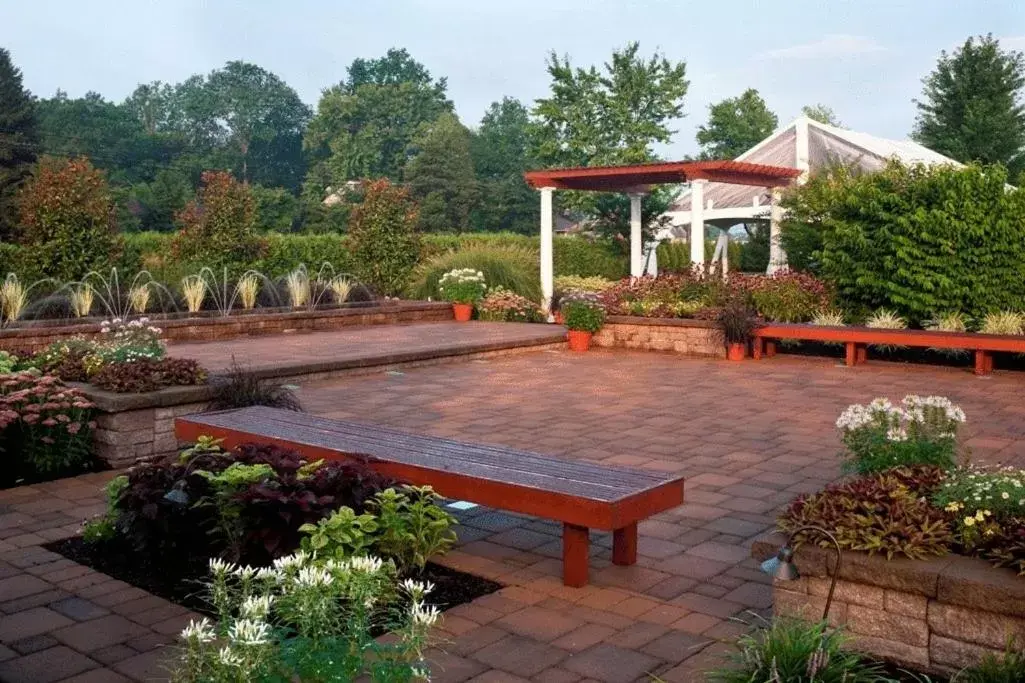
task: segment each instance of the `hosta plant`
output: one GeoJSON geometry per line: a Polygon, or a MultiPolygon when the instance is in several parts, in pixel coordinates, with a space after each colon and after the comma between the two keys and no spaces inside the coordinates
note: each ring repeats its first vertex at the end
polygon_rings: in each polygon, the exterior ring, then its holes
{"type": "MultiPolygon", "coordinates": [[[[929,502],[928,495],[941,482],[943,470],[934,467],[904,468],[870,474],[847,482],[831,485],[817,493],[800,496],[790,504],[778,520],[778,527],[786,533],[809,525],[831,530],[842,548],[884,555],[889,559],[900,556],[916,559],[947,554],[954,540],[953,530],[947,514],[929,502]]],[[[809,542],[831,547],[828,540],[816,532],[807,530],[799,533],[795,539],[798,544],[809,542]]]]}
{"type": "Polygon", "coordinates": [[[844,466],[849,470],[863,474],[900,466],[923,464],[952,468],[956,461],[957,431],[966,419],[964,411],[944,397],[908,395],[896,406],[885,398],[878,398],[866,405],[854,404],[845,409],[836,422],[846,449],[844,466]]]}
{"type": "Polygon", "coordinates": [[[439,279],[438,290],[444,299],[453,303],[472,304],[480,300],[486,291],[487,287],[484,276],[481,271],[470,268],[461,268],[448,271],[439,279]]]}
{"type": "Polygon", "coordinates": [[[216,625],[205,619],[190,623],[181,634],[182,650],[170,679],[176,683],[241,683],[245,681],[302,681],[306,683],[365,680],[384,683],[430,680],[430,673],[424,658],[430,631],[440,615],[437,608],[426,604],[433,585],[409,580],[399,582],[391,563],[365,555],[344,560],[319,560],[302,552],[280,558],[269,568],[241,567],[212,559],[207,593],[219,618],[216,625]],[[387,638],[376,638],[379,630],[389,632],[387,638]]]}

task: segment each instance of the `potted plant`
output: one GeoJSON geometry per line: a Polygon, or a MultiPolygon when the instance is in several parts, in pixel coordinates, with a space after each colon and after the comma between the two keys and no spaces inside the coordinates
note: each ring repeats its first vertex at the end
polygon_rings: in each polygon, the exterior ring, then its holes
{"type": "Polygon", "coordinates": [[[743,360],[747,354],[747,346],[756,325],[757,320],[746,300],[742,297],[734,297],[721,308],[718,315],[718,321],[722,329],[726,346],[728,360],[735,361],[743,360]]]}
{"type": "Polygon", "coordinates": [[[474,304],[483,297],[486,290],[485,278],[482,272],[471,268],[461,268],[452,270],[444,274],[439,281],[439,291],[444,299],[452,303],[455,321],[464,322],[471,320],[474,304]]]}
{"type": "Polygon", "coordinates": [[[605,318],[605,311],[597,301],[579,300],[563,301],[561,308],[568,331],[567,337],[570,350],[583,353],[589,349],[592,337],[603,325],[605,318]]]}

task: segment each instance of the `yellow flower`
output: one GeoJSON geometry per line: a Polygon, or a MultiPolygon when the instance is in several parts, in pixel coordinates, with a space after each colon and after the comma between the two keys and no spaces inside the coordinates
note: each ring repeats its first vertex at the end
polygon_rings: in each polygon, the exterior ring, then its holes
{"type": "Polygon", "coordinates": [[[959,510],[961,506],[958,502],[955,501],[948,504],[945,508],[946,511],[951,512],[955,512],[959,510]]]}
{"type": "Polygon", "coordinates": [[[964,525],[970,527],[974,525],[976,521],[975,517],[969,516],[968,516],[964,518],[964,525]]]}

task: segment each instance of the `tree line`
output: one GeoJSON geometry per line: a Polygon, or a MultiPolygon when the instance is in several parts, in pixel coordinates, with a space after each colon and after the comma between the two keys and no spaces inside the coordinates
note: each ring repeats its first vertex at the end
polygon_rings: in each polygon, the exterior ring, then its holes
{"type": "MultiPolygon", "coordinates": [[[[105,172],[115,199],[117,225],[124,231],[175,231],[176,217],[195,197],[205,170],[226,170],[251,187],[260,229],[277,231],[344,232],[363,179],[386,178],[405,185],[419,206],[419,228],[425,231],[497,230],[531,233],[538,225],[538,201],[521,176],[530,167],[635,163],[655,160],[654,144],[671,142],[689,88],[685,62],[668,60],[661,52],[645,57],[632,42],[601,66],[580,67],[552,52],[545,63],[551,83],[550,94],[529,106],[509,96],[492,103],[479,123],[470,128],[456,116],[444,77],[436,77],[404,49],[392,49],[377,59],[354,59],[342,80],[324,90],[315,108],[308,107],[285,81],[259,66],[238,60],[175,84],[156,81],[140,85],[122,102],[109,101],[96,92],[74,99],[59,91],[51,98],[36,98],[23,87],[21,74],[6,50],[0,48],[0,238],[9,239],[17,232],[16,195],[42,156],[85,157],[105,172]]],[[[1005,164],[1014,178],[1025,168],[1025,61],[1020,53],[1002,49],[995,38],[970,38],[952,54],[942,53],[934,71],[926,77],[912,136],[930,148],[962,161],[1005,164]]],[[[733,158],[771,134],[780,122],[754,88],[710,106],[707,121],[697,132],[701,158],[733,158]]],[[[560,193],[560,211],[590,220],[599,232],[615,235],[625,232],[629,213],[627,198],[612,194],[560,193]]],[[[653,229],[674,196],[675,188],[661,188],[644,199],[645,225],[653,229]]],[[[842,125],[827,106],[805,106],[804,114],[833,125],[842,125]]]]}

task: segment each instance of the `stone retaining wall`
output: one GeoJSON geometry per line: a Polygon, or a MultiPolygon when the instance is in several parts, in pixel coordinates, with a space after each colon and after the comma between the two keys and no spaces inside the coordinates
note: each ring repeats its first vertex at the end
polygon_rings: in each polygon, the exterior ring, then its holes
{"type": "MultiPolygon", "coordinates": [[[[163,319],[154,318],[152,322],[163,330],[163,338],[170,342],[225,340],[250,335],[272,334],[302,330],[307,331],[329,330],[352,326],[417,322],[433,322],[453,320],[452,305],[444,302],[392,301],[373,305],[361,305],[343,308],[234,314],[228,317],[205,314],[197,317],[171,317],[163,319]]],[[[77,336],[91,337],[99,334],[99,320],[93,322],[67,325],[46,321],[23,323],[19,326],[0,330],[0,349],[31,353],[41,350],[50,344],[77,336]]]]}
{"type": "MultiPolygon", "coordinates": [[[[983,560],[954,555],[927,561],[895,560],[849,551],[843,555],[841,570],[829,616],[830,623],[845,625],[854,649],[929,673],[948,674],[979,662],[986,653],[1001,654],[1010,638],[1025,644],[1025,579],[1006,569],[996,569],[983,560]]],[[[835,562],[835,551],[802,545],[795,557],[801,576],[797,581],[776,581],[773,590],[775,614],[820,620],[835,562]]],[[[760,560],[772,556],[786,539],[775,535],[756,542],[751,553],[760,560]]]]}
{"type": "Polygon", "coordinates": [[[598,347],[621,348],[654,351],[663,351],[696,356],[725,358],[725,348],[722,333],[717,324],[709,321],[677,319],[666,319],[625,316],[609,316],[604,327],[593,337],[593,344],[598,347]]]}

